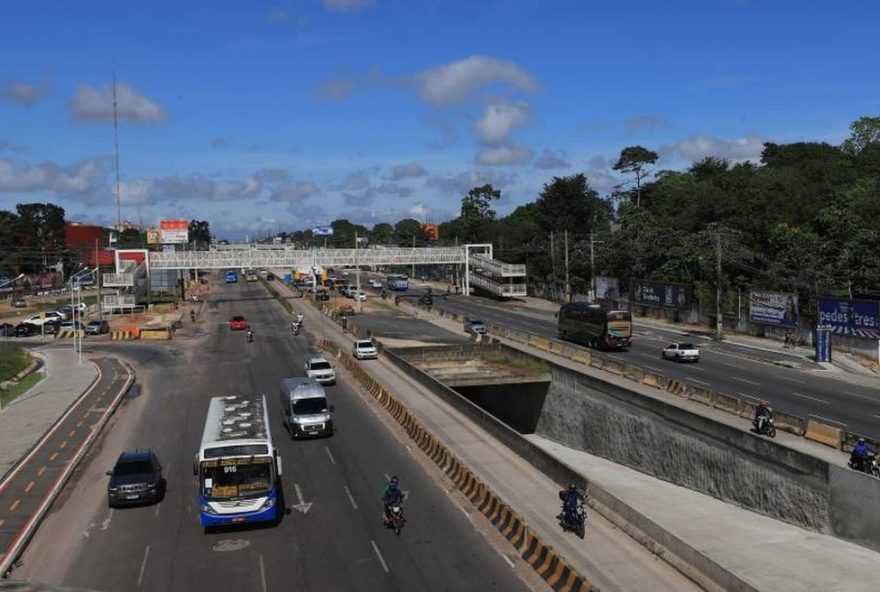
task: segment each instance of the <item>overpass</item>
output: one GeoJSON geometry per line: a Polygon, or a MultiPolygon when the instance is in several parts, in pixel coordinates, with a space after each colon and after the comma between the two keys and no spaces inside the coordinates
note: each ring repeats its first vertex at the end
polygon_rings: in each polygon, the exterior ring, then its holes
{"type": "MultiPolygon", "coordinates": [[[[398,247],[375,247],[364,249],[296,249],[283,245],[223,245],[208,251],[174,251],[170,252],[136,251],[144,258],[143,267],[147,275],[160,270],[190,270],[260,268],[289,269],[302,269],[348,267],[369,267],[415,265],[464,265],[464,292],[469,293],[472,285],[500,297],[526,296],[526,266],[509,264],[493,259],[492,244],[468,244],[463,246],[422,248],[398,247]]],[[[140,267],[123,266],[124,258],[118,256],[116,274],[106,274],[104,286],[130,289],[136,286],[140,267]]]]}

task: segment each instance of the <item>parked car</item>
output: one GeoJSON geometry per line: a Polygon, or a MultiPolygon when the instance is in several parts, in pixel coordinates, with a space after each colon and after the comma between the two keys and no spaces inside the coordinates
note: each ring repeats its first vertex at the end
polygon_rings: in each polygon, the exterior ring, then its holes
{"type": "Polygon", "coordinates": [[[236,315],[229,321],[229,325],[231,330],[243,330],[247,329],[248,325],[247,321],[244,316],[236,315]]]}
{"type": "Polygon", "coordinates": [[[330,296],[327,290],[319,290],[315,295],[315,300],[318,301],[328,301],[330,300],[330,296]]]}
{"type": "Polygon", "coordinates": [[[108,321],[101,319],[103,320],[93,320],[88,323],[85,327],[86,334],[92,335],[96,335],[108,333],[110,329],[108,321]]]}
{"type": "Polygon", "coordinates": [[[88,311],[88,306],[84,302],[80,302],[73,305],[69,304],[65,304],[61,306],[56,309],[60,312],[64,313],[67,317],[76,316],[80,316],[84,314],[88,311]]]}
{"type": "Polygon", "coordinates": [[[351,297],[357,301],[366,301],[367,297],[366,293],[363,291],[355,291],[351,293],[351,297]]]}
{"type": "Polygon", "coordinates": [[[15,327],[14,334],[17,337],[25,337],[39,334],[42,328],[28,322],[22,322],[15,327]]]}
{"type": "Polygon", "coordinates": [[[47,322],[56,321],[60,323],[67,320],[67,315],[60,311],[46,311],[46,312],[35,314],[25,321],[34,325],[41,326],[47,322]]]}
{"type": "Polygon", "coordinates": [[[326,359],[321,357],[316,357],[307,360],[304,364],[304,374],[309,377],[315,378],[320,384],[331,385],[336,383],[336,377],[334,369],[326,359]]]}
{"type": "Polygon", "coordinates": [[[8,323],[2,323],[0,326],[0,336],[15,336],[15,325],[8,323]]]}
{"type": "Polygon", "coordinates": [[[111,508],[127,505],[156,502],[162,499],[165,489],[165,482],[162,476],[162,467],[156,455],[151,450],[147,449],[121,453],[112,471],[106,472],[110,479],[108,485],[108,503],[111,508]]]}
{"type": "Polygon", "coordinates": [[[463,328],[466,333],[479,334],[486,334],[487,332],[486,326],[482,320],[467,317],[463,322],[463,328]]]}
{"type": "Polygon", "coordinates": [[[12,301],[12,307],[17,308],[24,308],[28,305],[24,299],[19,298],[12,301]]]}
{"type": "Polygon", "coordinates": [[[78,320],[74,320],[72,321],[67,321],[63,322],[58,326],[59,330],[62,329],[69,329],[79,331],[85,331],[86,325],[78,320]]]}
{"type": "Polygon", "coordinates": [[[379,355],[374,343],[370,340],[358,340],[353,343],[352,350],[352,355],[357,359],[376,359],[379,355]]]}
{"type": "Polygon", "coordinates": [[[672,343],[662,350],[662,357],[665,359],[671,359],[680,362],[690,361],[694,362],[698,362],[700,357],[699,349],[694,345],[690,343],[672,343]]]}

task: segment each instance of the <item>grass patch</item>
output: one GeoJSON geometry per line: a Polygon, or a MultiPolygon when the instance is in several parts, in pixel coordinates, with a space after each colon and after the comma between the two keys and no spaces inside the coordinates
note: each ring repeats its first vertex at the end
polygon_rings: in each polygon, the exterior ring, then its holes
{"type": "Polygon", "coordinates": [[[26,392],[39,382],[43,378],[42,373],[38,372],[33,372],[18,383],[14,384],[9,389],[0,391],[0,399],[4,407],[26,392]]]}
{"type": "Polygon", "coordinates": [[[532,373],[541,374],[546,374],[550,372],[550,364],[542,359],[531,356],[511,354],[502,350],[488,348],[484,350],[482,358],[494,364],[522,369],[532,373]]]}
{"type": "Polygon", "coordinates": [[[5,381],[10,379],[23,370],[30,364],[30,359],[22,348],[8,343],[4,343],[0,345],[0,381],[5,381]]]}

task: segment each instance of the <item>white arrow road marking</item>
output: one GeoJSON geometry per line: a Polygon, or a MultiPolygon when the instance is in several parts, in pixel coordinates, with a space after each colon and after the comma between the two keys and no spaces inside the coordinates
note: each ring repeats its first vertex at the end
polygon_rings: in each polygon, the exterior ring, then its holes
{"type": "Polygon", "coordinates": [[[295,491],[297,495],[298,500],[298,504],[291,506],[293,508],[299,511],[305,515],[314,503],[309,503],[305,502],[299,485],[298,484],[294,484],[295,491]]]}

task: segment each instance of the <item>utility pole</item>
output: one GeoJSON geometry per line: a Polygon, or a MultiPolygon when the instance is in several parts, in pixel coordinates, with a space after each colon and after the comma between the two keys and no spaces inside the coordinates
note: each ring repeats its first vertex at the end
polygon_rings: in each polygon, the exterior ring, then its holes
{"type": "Polygon", "coordinates": [[[717,284],[716,289],[716,340],[723,340],[723,326],[721,306],[722,292],[722,261],[721,238],[720,230],[716,230],[716,280],[717,284]]]}
{"type": "Polygon", "coordinates": [[[96,276],[95,281],[97,287],[98,301],[98,319],[103,321],[102,306],[101,279],[99,257],[99,239],[95,239],[95,261],[96,265],[95,272],[96,276]]]}
{"type": "Polygon", "coordinates": [[[591,229],[590,236],[590,260],[591,282],[591,295],[590,297],[591,301],[595,301],[596,297],[596,289],[595,266],[595,246],[594,233],[591,229]]]}
{"type": "Polygon", "coordinates": [[[557,276],[556,270],[555,253],[555,248],[554,233],[552,230],[550,233],[550,253],[551,259],[552,281],[553,288],[555,291],[557,276]]]}
{"type": "Polygon", "coordinates": [[[566,297],[569,302],[571,301],[571,293],[569,271],[569,261],[568,238],[568,233],[566,229],[564,232],[564,244],[565,266],[565,293],[566,297]]]}
{"type": "MultiPolygon", "coordinates": [[[[414,260],[413,260],[411,277],[414,278],[416,273],[415,256],[413,252],[413,254],[414,260]]],[[[413,249],[415,248],[416,238],[415,233],[412,238],[412,245],[413,249]]]]}
{"type": "Polygon", "coordinates": [[[121,206],[120,191],[119,168],[118,130],[117,103],[117,94],[115,73],[115,69],[113,72],[113,103],[114,125],[114,138],[115,160],[116,191],[117,211],[117,231],[121,232],[121,206]]]}
{"type": "Polygon", "coordinates": [[[356,275],[356,295],[358,310],[359,313],[362,312],[361,290],[360,277],[360,270],[358,252],[358,241],[359,243],[357,232],[355,232],[355,253],[356,275]]]}

